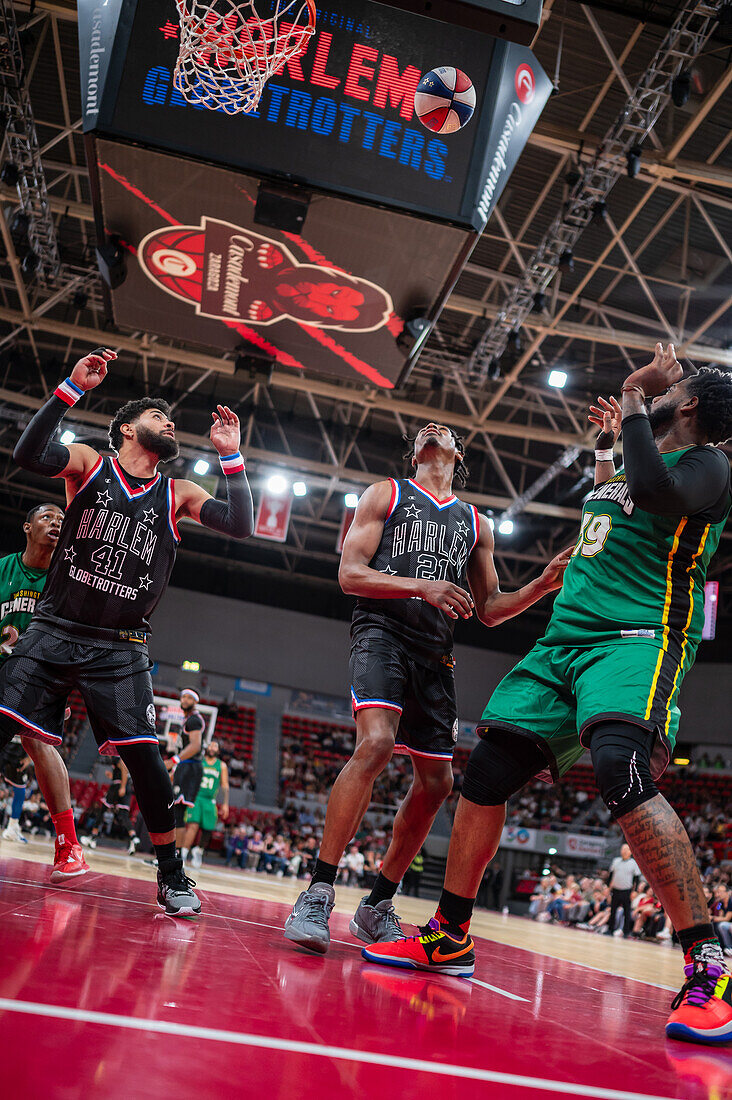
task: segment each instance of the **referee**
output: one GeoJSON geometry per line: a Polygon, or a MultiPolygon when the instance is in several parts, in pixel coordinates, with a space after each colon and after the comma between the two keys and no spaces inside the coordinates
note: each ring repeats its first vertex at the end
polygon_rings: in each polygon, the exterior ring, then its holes
{"type": "Polygon", "coordinates": [[[613,931],[614,936],[628,936],[631,928],[631,890],[634,884],[640,878],[641,872],[632,854],[628,843],[622,845],[619,856],[614,859],[610,867],[611,909],[608,927],[613,929],[617,908],[623,908],[624,920],[623,928],[613,931]]]}

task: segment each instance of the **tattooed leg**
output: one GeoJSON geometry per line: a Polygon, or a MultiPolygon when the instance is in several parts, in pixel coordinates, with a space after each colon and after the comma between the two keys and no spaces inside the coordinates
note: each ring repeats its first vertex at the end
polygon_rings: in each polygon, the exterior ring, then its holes
{"type": "Polygon", "coordinates": [[[663,796],[659,794],[617,818],[637,862],[677,931],[707,922],[709,918],[707,905],[692,846],[682,822],[663,796]]]}

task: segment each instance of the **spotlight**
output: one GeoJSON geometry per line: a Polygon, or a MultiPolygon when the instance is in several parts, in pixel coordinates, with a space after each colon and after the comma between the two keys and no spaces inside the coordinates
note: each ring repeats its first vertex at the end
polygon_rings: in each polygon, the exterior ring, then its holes
{"type": "Polygon", "coordinates": [[[571,189],[573,187],[581,180],[582,176],[577,165],[573,164],[564,176],[565,181],[571,189]]]}
{"type": "Polygon", "coordinates": [[[558,261],[560,267],[566,267],[571,273],[574,269],[574,257],[571,249],[566,249],[561,254],[558,261]]]}
{"type": "Polygon", "coordinates": [[[686,105],[690,97],[691,91],[691,77],[688,70],[683,70],[672,80],[671,87],[671,97],[675,106],[680,108],[686,105]]]}
{"type": "Polygon", "coordinates": [[[603,200],[598,200],[594,205],[592,209],[591,222],[595,224],[602,222],[607,218],[607,203],[603,200]]]}
{"type": "Polygon", "coordinates": [[[252,382],[257,382],[266,386],[270,384],[275,363],[273,358],[255,350],[250,351],[245,347],[238,347],[234,365],[236,373],[246,373],[252,382]]]}
{"type": "Polygon", "coordinates": [[[514,529],[514,525],[513,520],[509,519],[504,519],[499,523],[498,528],[498,532],[503,535],[509,535],[513,533],[514,529]]]}
{"type": "Polygon", "coordinates": [[[29,278],[32,278],[39,266],[40,260],[37,254],[31,249],[28,250],[21,261],[21,269],[24,275],[29,278]]]}
{"type": "Polygon", "coordinates": [[[206,475],[210,469],[210,464],[206,459],[200,458],[194,463],[193,470],[194,474],[201,476],[206,475]]]}
{"type": "Polygon", "coordinates": [[[445,376],[440,371],[435,371],[430,378],[430,389],[436,392],[440,392],[444,388],[445,376]]]}
{"type": "Polygon", "coordinates": [[[640,170],[641,162],[642,150],[640,146],[636,144],[629,149],[626,156],[627,164],[627,176],[632,179],[636,178],[640,170]]]}
{"type": "Polygon", "coordinates": [[[489,364],[486,371],[486,375],[489,380],[494,381],[501,377],[501,370],[500,363],[497,359],[493,359],[489,364]]]}
{"type": "Polygon", "coordinates": [[[275,495],[282,495],[287,491],[289,484],[286,478],[280,474],[275,474],[270,476],[267,482],[267,488],[269,492],[275,495]]]}
{"type": "Polygon", "coordinates": [[[568,377],[567,373],[565,371],[558,369],[552,369],[549,374],[547,381],[549,386],[560,389],[565,387],[568,377]]]}
{"type": "Polygon", "coordinates": [[[17,186],[20,177],[18,168],[10,161],[6,161],[0,170],[0,181],[9,187],[13,187],[17,186]]]}
{"type": "Polygon", "coordinates": [[[346,507],[350,509],[354,509],[357,507],[359,498],[357,493],[349,492],[344,495],[344,503],[346,507]]]}
{"type": "Polygon", "coordinates": [[[543,291],[539,291],[534,294],[532,310],[534,312],[544,312],[546,301],[546,296],[543,291]]]}
{"type": "Polygon", "coordinates": [[[60,444],[67,445],[73,443],[76,437],[76,433],[72,429],[67,429],[63,431],[60,437],[60,444]]]}
{"type": "Polygon", "coordinates": [[[124,283],[126,276],[126,259],[124,249],[118,236],[112,234],[106,242],[96,249],[96,257],[98,266],[102,279],[111,290],[115,290],[124,283]]]}
{"type": "Polygon", "coordinates": [[[22,209],[18,209],[12,216],[9,223],[9,228],[12,235],[17,238],[23,238],[27,236],[29,225],[29,218],[22,209]]]}
{"type": "Polygon", "coordinates": [[[88,301],[88,295],[83,289],[79,289],[74,292],[72,299],[73,307],[78,310],[86,308],[88,301]]]}
{"type": "Polygon", "coordinates": [[[297,481],[293,483],[292,488],[293,495],[297,497],[303,497],[307,495],[307,486],[305,482],[301,481],[297,481]]]}
{"type": "Polygon", "coordinates": [[[512,351],[517,354],[522,350],[522,342],[519,330],[515,330],[510,332],[507,339],[507,344],[512,351]]]}
{"type": "Polygon", "coordinates": [[[727,2],[722,5],[717,14],[718,23],[720,27],[729,26],[732,22],[732,2],[727,2]]]}

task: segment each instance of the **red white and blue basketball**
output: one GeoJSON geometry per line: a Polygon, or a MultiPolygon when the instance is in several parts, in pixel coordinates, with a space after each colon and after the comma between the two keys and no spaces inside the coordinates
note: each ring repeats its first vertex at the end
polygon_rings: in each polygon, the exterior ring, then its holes
{"type": "Polygon", "coordinates": [[[476,93],[473,83],[465,73],[455,67],[441,66],[425,74],[419,82],[415,95],[415,112],[424,126],[435,133],[444,134],[456,132],[467,124],[473,115],[476,103],[476,93]]]}

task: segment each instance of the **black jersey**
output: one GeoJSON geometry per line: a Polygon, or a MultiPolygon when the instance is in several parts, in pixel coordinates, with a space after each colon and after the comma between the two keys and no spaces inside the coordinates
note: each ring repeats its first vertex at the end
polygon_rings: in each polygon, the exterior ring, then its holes
{"type": "Polygon", "coordinates": [[[205,721],[200,712],[194,710],[185,720],[181,734],[181,750],[186,749],[190,742],[190,734],[200,730],[201,734],[201,746],[198,753],[191,757],[187,757],[185,761],[192,760],[200,760],[203,750],[203,733],[205,729],[205,721]]]}
{"type": "Polygon", "coordinates": [[[43,595],[36,607],[35,622],[65,620],[78,624],[115,629],[148,630],[147,620],[159,601],[167,585],[180,539],[175,520],[175,501],[172,481],[159,472],[146,482],[125,472],[116,458],[100,458],[67,508],[43,595]]]}
{"type": "MultiPolygon", "coordinates": [[[[440,501],[412,479],[392,480],[392,494],[379,546],[369,566],[386,574],[430,580],[447,580],[466,590],[468,559],[478,540],[480,527],[477,510],[452,495],[446,500],[440,501]]],[[[451,650],[455,620],[419,597],[383,600],[364,598],[357,599],[352,622],[352,631],[367,626],[377,626],[394,633],[412,647],[442,654],[451,650]]]]}

